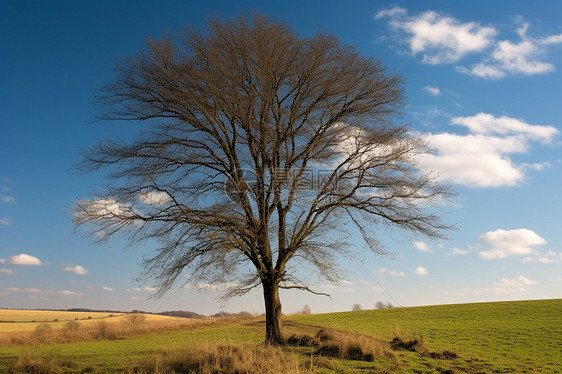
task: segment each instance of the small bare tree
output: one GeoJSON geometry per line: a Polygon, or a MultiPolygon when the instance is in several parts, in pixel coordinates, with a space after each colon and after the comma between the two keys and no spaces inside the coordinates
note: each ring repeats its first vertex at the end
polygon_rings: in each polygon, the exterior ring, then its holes
{"type": "Polygon", "coordinates": [[[385,303],[381,301],[377,301],[375,305],[375,308],[380,309],[389,309],[394,308],[393,304],[389,302],[385,304],[385,303]]]}
{"type": "Polygon", "coordinates": [[[405,127],[392,125],[404,98],[399,76],[386,74],[380,62],[360,56],[352,47],[342,45],[335,36],[321,34],[301,40],[287,25],[271,23],[265,18],[257,15],[252,20],[240,19],[234,22],[211,21],[206,35],[190,30],[177,39],[147,40],[148,48],[118,65],[116,82],[106,85],[99,100],[109,108],[101,118],[150,122],[150,127],[134,141],[105,140],[84,155],[83,171],[107,168],[112,184],[105,193],[76,203],[74,215],[77,225],[90,224],[91,233],[104,238],[125,232],[133,242],[157,240],[160,244],[153,257],[144,260],[145,276],[153,277],[160,296],[178,282],[203,280],[229,288],[226,296],[241,295],[261,285],[263,292],[266,316],[266,343],[283,343],[279,288],[316,292],[298,278],[299,270],[309,265],[328,281],[336,282],[341,272],[337,265],[337,256],[349,250],[344,223],[354,226],[372,251],[381,253],[372,224],[388,224],[431,237],[440,237],[445,227],[437,215],[425,210],[432,201],[448,196],[448,190],[417,170],[415,154],[427,151],[424,142],[405,127]]]}
{"type": "Polygon", "coordinates": [[[354,304],[352,307],[352,311],[362,311],[362,306],[359,304],[354,304]]]}

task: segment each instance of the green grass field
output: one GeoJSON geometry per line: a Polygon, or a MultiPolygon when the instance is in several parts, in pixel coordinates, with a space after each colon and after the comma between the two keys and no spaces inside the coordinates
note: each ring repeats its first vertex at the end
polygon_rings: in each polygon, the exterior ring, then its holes
{"type": "MultiPolygon", "coordinates": [[[[461,358],[451,363],[450,367],[458,367],[458,372],[472,372],[471,367],[478,369],[474,372],[541,373],[562,373],[562,300],[484,303],[420,307],[292,317],[291,319],[303,323],[320,325],[390,339],[397,334],[407,336],[421,335],[427,343],[430,349],[436,351],[450,350],[459,354],[461,358]]],[[[421,368],[428,363],[416,357],[408,357],[408,366],[421,368]]]]}
{"type": "MultiPolygon", "coordinates": [[[[393,350],[370,361],[321,356],[319,347],[285,347],[277,349],[291,355],[278,360],[296,358],[299,373],[562,373],[562,300],[530,301],[471,304],[405,308],[311,315],[291,316],[284,317],[285,335],[300,334],[315,335],[320,329],[329,328],[352,332],[352,339],[374,337],[386,345],[398,335],[405,341],[416,340],[423,343],[424,351],[404,350],[393,350]],[[445,351],[455,353],[451,357],[441,354],[445,351]]],[[[220,344],[234,347],[234,354],[242,357],[240,351],[250,351],[263,341],[264,329],[263,318],[249,320],[212,322],[141,332],[134,334],[60,343],[46,341],[23,345],[0,346],[0,372],[120,373],[125,372],[137,373],[158,371],[152,367],[143,371],[139,369],[145,362],[157,363],[167,359],[175,352],[182,357],[194,355],[193,350],[220,344]],[[40,362],[34,366],[15,365],[19,362],[40,362]]],[[[269,362],[261,372],[282,372],[269,362]]],[[[188,372],[176,365],[176,372],[188,372]]],[[[218,373],[232,373],[224,367],[218,373]]],[[[241,360],[253,360],[257,358],[244,356],[241,360]]],[[[157,372],[174,372],[168,368],[157,372]]],[[[142,323],[151,324],[148,319],[142,323]]],[[[259,373],[254,370],[247,373],[259,373]]]]}

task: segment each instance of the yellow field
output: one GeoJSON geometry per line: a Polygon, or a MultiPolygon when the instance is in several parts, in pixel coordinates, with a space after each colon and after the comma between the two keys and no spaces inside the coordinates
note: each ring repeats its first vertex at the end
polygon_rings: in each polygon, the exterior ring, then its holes
{"type": "MultiPolygon", "coordinates": [[[[110,318],[108,313],[96,313],[70,314],[46,311],[41,314],[31,313],[34,317],[40,316],[35,322],[6,322],[0,323],[0,347],[23,345],[29,345],[41,343],[63,343],[104,339],[114,340],[142,333],[167,331],[211,325],[222,321],[210,318],[195,319],[174,317],[137,313],[113,315],[110,318]]],[[[10,311],[10,316],[15,317],[11,320],[26,320],[26,313],[29,317],[29,311],[24,311],[20,314],[10,311]]]]}
{"type": "Polygon", "coordinates": [[[43,322],[52,321],[57,318],[59,321],[66,320],[66,321],[78,319],[88,319],[89,315],[92,318],[103,318],[107,317],[112,313],[88,312],[77,312],[38,310],[22,310],[0,309],[0,322],[43,322]]]}
{"type": "MultiPolygon", "coordinates": [[[[80,321],[81,325],[85,327],[102,319],[107,322],[121,322],[128,314],[117,314],[94,312],[76,312],[54,311],[22,310],[14,310],[0,309],[0,332],[31,331],[36,329],[38,325],[47,323],[54,329],[62,327],[69,321],[80,321]]],[[[144,322],[157,322],[159,321],[173,323],[175,321],[185,323],[186,319],[158,315],[144,314],[138,314],[140,319],[141,315],[144,322]]]]}

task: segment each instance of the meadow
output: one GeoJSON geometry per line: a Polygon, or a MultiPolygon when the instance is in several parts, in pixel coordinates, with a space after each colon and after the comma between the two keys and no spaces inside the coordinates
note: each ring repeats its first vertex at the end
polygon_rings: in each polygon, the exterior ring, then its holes
{"type": "Polygon", "coordinates": [[[126,315],[87,320],[74,320],[54,322],[38,323],[33,331],[12,331],[0,333],[0,372],[5,373],[298,373],[562,373],[562,300],[529,301],[467,304],[375,310],[311,315],[285,316],[283,322],[290,345],[282,347],[267,347],[263,345],[264,321],[262,317],[243,319],[210,318],[198,320],[140,315],[126,315]]]}

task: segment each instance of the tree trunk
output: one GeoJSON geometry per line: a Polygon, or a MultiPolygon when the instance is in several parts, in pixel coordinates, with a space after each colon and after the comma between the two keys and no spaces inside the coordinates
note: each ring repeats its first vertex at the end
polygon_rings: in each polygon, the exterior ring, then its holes
{"type": "Polygon", "coordinates": [[[281,320],[282,310],[279,295],[279,287],[276,281],[263,280],[262,284],[264,295],[266,318],[266,334],[265,343],[268,344],[278,345],[284,343],[281,320]]]}

